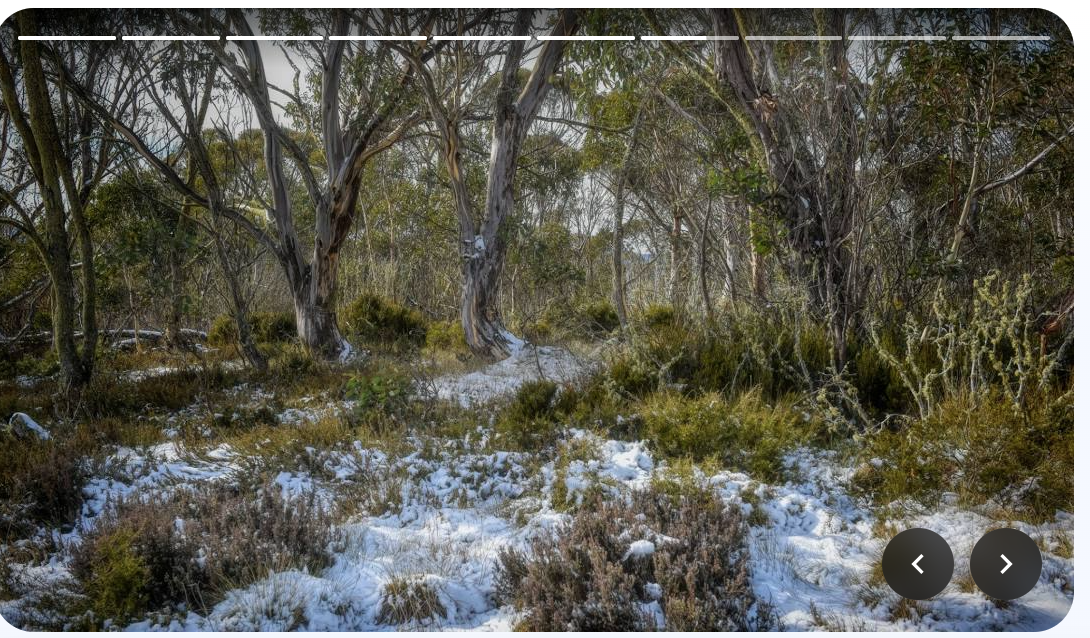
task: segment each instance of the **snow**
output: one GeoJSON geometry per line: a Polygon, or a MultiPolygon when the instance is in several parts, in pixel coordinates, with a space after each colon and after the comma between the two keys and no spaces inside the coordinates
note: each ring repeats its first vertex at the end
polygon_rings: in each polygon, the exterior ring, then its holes
{"type": "Polygon", "coordinates": [[[13,431],[17,428],[22,427],[37,435],[40,440],[49,440],[51,437],[49,431],[42,427],[27,414],[20,412],[14,412],[9,420],[9,429],[13,431]]]}
{"type": "Polygon", "coordinates": [[[655,550],[655,545],[653,542],[646,540],[638,540],[631,543],[622,560],[626,560],[630,558],[642,558],[647,557],[653,554],[655,550]]]}
{"type": "Polygon", "coordinates": [[[431,387],[438,399],[457,401],[463,407],[484,403],[506,395],[512,394],[525,382],[542,378],[556,382],[570,381],[590,371],[591,367],[564,349],[544,346],[528,346],[516,337],[507,333],[512,345],[512,353],[508,358],[471,373],[463,375],[450,375],[437,378],[432,382],[431,387]]]}
{"type": "MultiPolygon", "coordinates": [[[[317,573],[282,568],[225,593],[222,601],[204,613],[188,610],[149,617],[127,626],[128,630],[312,630],[363,631],[393,629],[379,617],[387,585],[396,579],[428,586],[442,606],[438,616],[421,622],[419,628],[511,631],[519,622],[515,610],[496,604],[494,579],[500,551],[509,547],[526,548],[529,540],[570,520],[570,514],[553,502],[554,488],[562,484],[566,501],[576,505],[592,492],[619,499],[672,471],[645,442],[609,440],[589,431],[568,429],[560,446],[583,451],[566,460],[505,451],[482,452],[473,444],[410,434],[405,450],[397,454],[356,441],[332,451],[306,447],[303,458],[261,476],[265,486],[289,500],[314,494],[319,505],[356,511],[336,527],[333,564],[317,573]]],[[[1060,550],[1074,538],[1074,515],[1062,512],[1039,526],[1009,519],[1010,514],[992,503],[966,509],[952,493],[930,510],[906,502],[899,515],[883,519],[847,487],[858,461],[880,467],[881,459],[847,459],[830,452],[798,448],[784,458],[793,480],[768,485],[740,472],[695,473],[727,503],[749,514],[760,508],[748,535],[750,585],[758,599],[769,604],[788,630],[829,629],[813,612],[843,627],[876,630],[1041,630],[1056,625],[1072,607],[1075,563],[1060,550]],[[914,617],[895,613],[900,600],[884,583],[873,581],[873,569],[892,531],[923,526],[943,535],[960,561],[953,583],[935,599],[919,603],[914,617]],[[1028,595],[1000,608],[978,591],[962,591],[970,551],[981,534],[997,527],[1015,527],[1033,536],[1043,549],[1042,579],[1028,595]]],[[[237,482],[250,461],[229,444],[180,443],[181,438],[146,447],[117,447],[83,489],[85,501],[72,531],[51,530],[57,547],[71,547],[115,504],[130,498],[151,499],[214,482],[237,482]]],[[[590,369],[566,350],[526,345],[505,360],[466,375],[441,377],[434,382],[436,395],[468,407],[506,395],[531,379],[572,380],[590,369]]],[[[0,601],[0,614],[17,625],[45,621],[37,616],[42,597],[71,588],[63,552],[53,554],[42,564],[12,564],[14,600],[0,601]]],[[[298,426],[347,407],[343,402],[307,396],[277,415],[284,427],[298,426]]],[[[678,540],[643,528],[618,540],[628,545],[625,560],[650,558],[664,544],[678,540]]],[[[266,405],[277,397],[257,386],[241,384],[230,392],[253,406],[266,405]]],[[[650,600],[640,606],[662,628],[665,624],[659,583],[645,583],[650,600]]],[[[195,406],[169,416],[168,424],[197,413],[195,406]]],[[[476,434],[489,435],[484,424],[476,434]]]]}
{"type": "Polygon", "coordinates": [[[173,367],[171,366],[160,366],[145,369],[133,370],[128,371],[122,374],[122,378],[129,382],[136,383],[144,380],[158,377],[181,371],[186,368],[173,367]]]}

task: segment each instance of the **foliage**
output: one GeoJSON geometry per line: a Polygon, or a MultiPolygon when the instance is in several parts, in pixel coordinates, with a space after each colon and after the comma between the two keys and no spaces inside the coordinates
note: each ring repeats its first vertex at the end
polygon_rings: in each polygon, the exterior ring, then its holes
{"type": "MultiPolygon", "coordinates": [[[[254,312],[249,315],[248,320],[255,341],[261,343],[284,343],[293,341],[296,337],[295,314],[287,312],[254,312]]],[[[231,315],[221,314],[214,319],[208,334],[208,341],[210,345],[219,347],[238,344],[238,331],[235,319],[231,315]]]]}
{"type": "Polygon", "coordinates": [[[372,344],[384,342],[415,347],[424,346],[427,332],[426,323],[421,313],[378,295],[368,293],[360,296],[347,307],[342,314],[344,326],[348,334],[357,336],[372,344]]]}
{"type": "Polygon", "coordinates": [[[600,337],[610,334],[620,326],[619,318],[613,304],[604,300],[585,304],[581,309],[580,315],[587,335],[591,337],[600,337]]]}
{"type": "Polygon", "coordinates": [[[395,370],[381,370],[367,374],[352,375],[344,384],[344,396],[356,402],[356,409],[364,411],[374,409],[382,411],[391,411],[405,405],[411,397],[412,384],[410,379],[395,370]]]}
{"type": "Polygon", "coordinates": [[[140,614],[182,601],[201,611],[214,605],[223,593],[267,576],[269,572],[294,568],[314,571],[330,564],[334,535],[330,519],[311,494],[285,501],[275,489],[256,494],[240,493],[226,486],[211,487],[179,491],[161,500],[130,501],[119,504],[116,512],[103,515],[73,554],[72,571],[92,600],[92,608],[99,621],[131,619],[140,614]]]}
{"type": "Polygon", "coordinates": [[[496,431],[505,440],[521,449],[534,449],[551,440],[559,431],[555,421],[558,413],[556,400],[559,388],[555,383],[545,380],[535,380],[523,383],[510,404],[506,407],[497,420],[496,431]]]}
{"type": "Polygon", "coordinates": [[[858,490],[883,505],[908,498],[924,504],[935,504],[944,493],[953,492],[967,505],[993,500],[1033,520],[1052,520],[1057,510],[1073,510],[1074,414],[1070,393],[1036,397],[1026,405],[1018,406],[999,389],[979,395],[963,389],[947,395],[927,418],[909,421],[903,428],[881,430],[868,437],[862,458],[878,460],[861,465],[852,480],[858,490]]]}
{"type": "Polygon", "coordinates": [[[432,352],[449,352],[459,356],[467,357],[470,353],[465,341],[465,333],[459,321],[435,321],[428,325],[425,338],[425,347],[432,352]]]}
{"type": "Polygon", "coordinates": [[[590,498],[567,525],[533,539],[527,552],[509,549],[501,554],[497,590],[500,601],[512,604],[523,614],[519,629],[534,631],[656,630],[656,622],[643,606],[656,600],[661,607],[667,631],[730,631],[774,628],[774,620],[764,613],[751,618],[748,613],[755,600],[748,583],[746,525],[737,509],[723,507],[714,492],[705,488],[675,499],[652,491],[635,491],[628,502],[608,502],[599,497],[590,498]],[[637,551],[649,546],[650,552],[637,551]]]}
{"type": "Polygon", "coordinates": [[[43,441],[35,437],[17,439],[9,433],[0,433],[0,539],[21,537],[39,525],[67,525],[74,520],[82,503],[82,488],[89,469],[83,458],[89,442],[66,433],[53,432],[51,438],[43,441]]]}
{"type": "Polygon", "coordinates": [[[747,472],[763,480],[784,480],[783,455],[798,445],[804,445],[813,438],[813,430],[785,398],[773,406],[765,403],[758,389],[741,394],[733,402],[716,393],[711,393],[689,398],[673,392],[660,392],[651,396],[641,405],[640,414],[646,435],[658,451],[670,457],[689,458],[697,462],[712,460],[732,469],[747,472]]]}

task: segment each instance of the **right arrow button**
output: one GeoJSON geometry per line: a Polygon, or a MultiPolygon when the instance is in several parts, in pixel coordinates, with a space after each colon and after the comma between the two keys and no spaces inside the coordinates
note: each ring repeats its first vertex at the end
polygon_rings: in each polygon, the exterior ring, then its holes
{"type": "Polygon", "coordinates": [[[1038,546],[1030,536],[1018,530],[1010,528],[1003,528],[989,532],[980,538],[973,550],[970,561],[970,569],[974,582],[981,591],[990,597],[1003,600],[1012,600],[1025,595],[1035,586],[1040,577],[1042,569],[1042,558],[1038,546]],[[1016,563],[1019,569],[1011,569],[1016,563]],[[1003,565],[998,571],[996,565],[1003,565]]]}

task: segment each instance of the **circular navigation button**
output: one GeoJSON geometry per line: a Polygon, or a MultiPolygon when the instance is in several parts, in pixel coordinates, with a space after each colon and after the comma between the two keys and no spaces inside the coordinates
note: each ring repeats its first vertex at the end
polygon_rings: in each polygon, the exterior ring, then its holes
{"type": "Polygon", "coordinates": [[[890,540],[883,553],[882,562],[883,573],[887,583],[896,593],[908,599],[921,600],[930,598],[940,593],[949,583],[953,575],[954,565],[953,553],[948,544],[938,533],[922,528],[913,528],[900,533],[890,540]]]}
{"type": "Polygon", "coordinates": [[[1025,595],[1035,586],[1040,577],[1042,569],[1042,558],[1038,546],[1030,536],[1016,529],[1002,528],[987,533],[978,541],[973,550],[970,561],[970,570],[974,581],[979,589],[989,596],[1003,600],[1012,600],[1025,595]]]}

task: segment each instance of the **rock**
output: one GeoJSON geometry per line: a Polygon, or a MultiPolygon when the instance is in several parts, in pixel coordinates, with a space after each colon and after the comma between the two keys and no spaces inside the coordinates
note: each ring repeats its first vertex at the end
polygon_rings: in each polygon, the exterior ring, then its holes
{"type": "Polygon", "coordinates": [[[42,427],[27,414],[21,412],[17,412],[11,415],[8,425],[8,430],[15,436],[19,438],[25,438],[31,436],[35,436],[42,440],[49,440],[51,437],[49,431],[42,427]]]}

